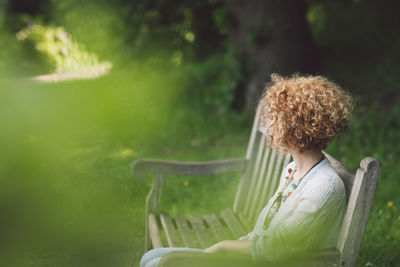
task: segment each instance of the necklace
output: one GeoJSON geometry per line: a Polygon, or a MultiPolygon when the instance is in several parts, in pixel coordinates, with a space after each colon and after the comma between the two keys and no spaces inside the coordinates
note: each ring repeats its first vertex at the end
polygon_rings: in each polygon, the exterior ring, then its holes
{"type": "Polygon", "coordinates": [[[297,184],[295,181],[291,182],[289,189],[287,190],[287,188],[293,175],[297,168],[296,164],[293,169],[290,168],[287,170],[288,174],[285,178],[285,182],[281,190],[277,193],[278,195],[275,199],[273,203],[271,208],[269,209],[264,222],[264,229],[266,229],[275,213],[277,213],[277,212],[280,207],[281,203],[286,201],[286,200],[292,193],[297,187],[298,183],[302,180],[302,178],[306,176],[310,171],[312,169],[324,159],[325,158],[324,156],[308,170],[306,174],[301,177],[297,180],[297,184]],[[286,190],[286,193],[287,194],[282,193],[286,190]]]}
{"type": "Polygon", "coordinates": [[[296,170],[297,170],[297,166],[295,165],[293,170],[289,168],[288,171],[289,175],[285,177],[285,183],[281,191],[277,193],[279,194],[279,195],[276,201],[278,202],[282,201],[285,202],[286,200],[297,187],[300,182],[302,179],[304,177],[318,164],[325,158],[324,154],[321,159],[317,162],[301,177],[295,183],[294,179],[291,181],[296,170]],[[291,190],[284,195],[283,192],[287,187],[290,182],[291,182],[291,190]]]}
{"type": "Polygon", "coordinates": [[[285,181],[284,185],[280,191],[278,192],[279,196],[277,197],[276,202],[285,202],[286,200],[292,193],[297,187],[297,186],[304,177],[317,165],[323,160],[324,160],[325,156],[321,156],[323,157],[311,167],[305,174],[295,181],[294,182],[293,176],[297,169],[297,167],[295,164],[293,170],[290,167],[288,170],[289,175],[285,177],[285,181]],[[289,183],[291,187],[287,190],[286,194],[283,193],[289,185],[289,183]]]}

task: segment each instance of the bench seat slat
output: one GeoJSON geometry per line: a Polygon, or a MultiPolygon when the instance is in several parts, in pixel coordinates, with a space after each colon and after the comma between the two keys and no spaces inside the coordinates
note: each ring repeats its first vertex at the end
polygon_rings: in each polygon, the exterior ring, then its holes
{"type": "Polygon", "coordinates": [[[201,248],[205,248],[209,247],[215,243],[213,240],[211,235],[206,228],[201,218],[197,216],[193,216],[193,215],[189,217],[189,220],[192,225],[192,227],[196,234],[200,243],[201,248]]]}
{"type": "Polygon", "coordinates": [[[247,234],[245,230],[236,216],[231,209],[226,209],[221,211],[221,215],[228,227],[231,231],[236,239],[247,234]]]}
{"type": "Polygon", "coordinates": [[[198,247],[198,243],[196,242],[195,237],[192,233],[185,217],[181,215],[177,214],[179,215],[176,215],[175,219],[179,233],[180,233],[183,240],[185,246],[188,247],[194,248],[198,247]]]}
{"type": "Polygon", "coordinates": [[[161,223],[164,231],[166,235],[169,246],[176,247],[178,247],[182,245],[180,239],[170,216],[166,213],[161,213],[160,216],[161,223]]]}
{"type": "Polygon", "coordinates": [[[244,228],[247,233],[251,231],[252,231],[252,227],[248,220],[244,217],[242,213],[238,212],[240,213],[237,213],[238,217],[244,228]]]}
{"type": "Polygon", "coordinates": [[[218,241],[227,240],[231,239],[232,238],[225,227],[224,227],[215,214],[206,214],[208,215],[204,215],[203,217],[209,226],[210,229],[218,241]]]}

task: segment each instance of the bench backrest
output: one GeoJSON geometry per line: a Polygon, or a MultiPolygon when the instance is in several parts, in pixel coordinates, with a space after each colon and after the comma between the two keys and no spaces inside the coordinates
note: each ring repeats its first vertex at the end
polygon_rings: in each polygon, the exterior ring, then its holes
{"type": "Polygon", "coordinates": [[[235,198],[233,210],[253,226],[258,215],[274,193],[279,183],[279,177],[284,167],[290,162],[291,158],[290,154],[284,155],[279,154],[276,149],[271,149],[265,146],[266,137],[260,128],[260,113],[261,105],[259,105],[256,114],[247,150],[246,157],[248,162],[241,178],[235,198]]]}
{"type": "MultiPolygon", "coordinates": [[[[246,155],[248,162],[241,178],[239,184],[235,198],[233,209],[240,218],[248,223],[253,227],[257,217],[270,198],[272,197],[279,184],[279,178],[283,169],[289,162],[293,160],[289,154],[283,155],[279,154],[276,149],[267,148],[265,144],[265,135],[260,123],[260,116],[261,104],[259,104],[253,125],[246,155]]],[[[345,185],[348,204],[337,246],[341,254],[340,262],[342,266],[355,266],[358,253],[362,241],[380,174],[380,163],[371,157],[367,157],[363,159],[356,173],[327,153],[323,151],[332,166],[342,179],[345,185]]]]}

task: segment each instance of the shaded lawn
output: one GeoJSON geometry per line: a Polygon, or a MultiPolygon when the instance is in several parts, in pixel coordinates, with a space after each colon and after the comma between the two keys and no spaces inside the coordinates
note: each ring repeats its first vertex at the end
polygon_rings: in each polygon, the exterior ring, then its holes
{"type": "MultiPolygon", "coordinates": [[[[3,210],[9,215],[4,223],[10,230],[2,239],[9,244],[10,251],[37,255],[37,259],[28,258],[27,262],[87,265],[99,266],[121,265],[131,261],[136,267],[144,250],[144,213],[145,197],[152,183],[150,176],[143,180],[135,180],[130,176],[129,167],[133,160],[146,157],[186,160],[210,160],[244,156],[253,118],[229,113],[217,116],[199,108],[184,96],[188,93],[176,85],[183,78],[178,74],[166,74],[143,71],[143,66],[130,66],[129,71],[114,71],[110,75],[97,80],[45,85],[22,80],[2,81],[1,93],[0,122],[3,130],[0,143],[6,152],[1,155],[1,166],[3,210]]],[[[348,135],[330,144],[327,151],[352,169],[356,169],[361,158],[368,155],[377,158],[382,164],[382,173],[362,248],[358,266],[364,266],[369,262],[378,266],[392,266],[400,261],[398,253],[400,246],[400,214],[396,207],[400,205],[399,186],[400,168],[396,161],[400,155],[398,146],[400,117],[395,107],[389,115],[380,115],[377,108],[364,109],[360,105],[348,135]]],[[[169,177],[161,206],[163,210],[186,215],[216,212],[232,205],[238,181],[238,175],[225,175],[220,177],[169,177]]]]}

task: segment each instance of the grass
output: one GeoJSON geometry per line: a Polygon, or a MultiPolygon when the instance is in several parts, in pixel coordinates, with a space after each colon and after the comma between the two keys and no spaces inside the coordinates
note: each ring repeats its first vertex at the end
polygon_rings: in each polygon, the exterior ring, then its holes
{"type": "MultiPolygon", "coordinates": [[[[136,180],[131,177],[129,167],[134,160],[145,157],[185,160],[210,160],[244,156],[253,119],[252,115],[240,115],[233,112],[211,113],[196,100],[190,99],[191,89],[185,78],[185,72],[178,68],[168,70],[133,63],[115,67],[108,76],[88,81],[73,81],[55,84],[43,84],[21,79],[2,80],[0,90],[0,144],[2,148],[0,168],[1,185],[0,195],[4,217],[2,239],[9,252],[27,257],[16,257],[21,264],[115,266],[131,263],[136,267],[144,250],[144,213],[145,197],[152,184],[152,179],[136,180]]],[[[355,171],[361,158],[371,155],[382,163],[382,172],[357,266],[394,266],[400,263],[398,252],[400,245],[400,195],[398,195],[400,168],[396,160],[400,154],[400,149],[397,145],[399,138],[400,112],[397,106],[383,113],[378,105],[367,108],[362,102],[357,102],[352,126],[348,134],[330,144],[327,151],[355,171]]],[[[161,205],[162,210],[186,215],[215,212],[232,205],[238,182],[238,175],[224,175],[217,177],[168,177],[161,205]]]]}
{"type": "MultiPolygon", "coordinates": [[[[75,81],[53,84],[43,84],[20,78],[3,80],[0,92],[1,111],[0,122],[2,129],[0,144],[7,153],[2,153],[0,168],[2,209],[5,213],[4,228],[8,230],[3,240],[8,246],[7,254],[16,256],[8,260],[22,264],[78,264],[99,266],[99,261],[106,266],[137,262],[143,252],[144,216],[144,200],[152,182],[150,177],[144,180],[134,180],[130,174],[130,165],[136,158],[149,157],[172,158],[183,160],[207,160],[243,156],[251,122],[238,115],[231,114],[216,119],[202,117],[198,111],[190,109],[179,90],[173,86],[179,78],[178,74],[170,72],[162,74],[153,68],[146,74],[145,66],[129,65],[129,73],[123,67],[100,79],[88,81],[75,81]],[[227,128],[236,132],[231,135],[225,135],[227,128]],[[154,74],[158,79],[150,79],[154,74]]],[[[225,206],[230,202],[225,193],[233,190],[236,180],[226,176],[217,181],[211,177],[170,179],[169,177],[163,207],[185,213],[192,209],[200,212],[209,206],[225,206]],[[210,188],[203,183],[216,187],[225,184],[218,198],[201,200],[210,188]],[[182,185],[182,179],[190,180],[189,186],[182,185]],[[176,193],[180,193],[187,201],[182,202],[176,193]],[[198,198],[188,200],[189,195],[198,198]]]]}

